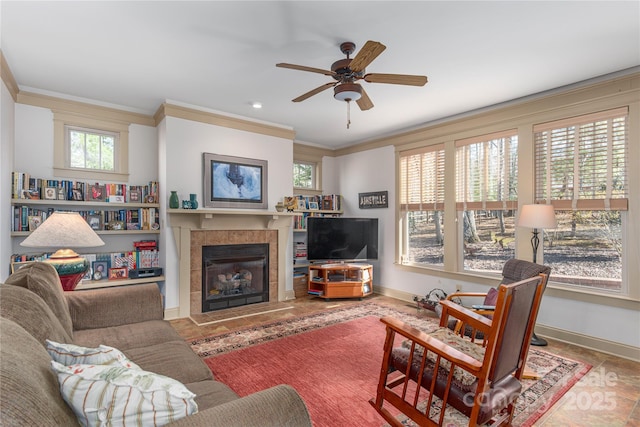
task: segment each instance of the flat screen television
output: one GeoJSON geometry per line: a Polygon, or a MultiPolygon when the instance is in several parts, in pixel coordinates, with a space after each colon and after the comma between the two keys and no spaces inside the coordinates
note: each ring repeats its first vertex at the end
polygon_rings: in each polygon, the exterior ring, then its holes
{"type": "Polygon", "coordinates": [[[378,218],[317,217],[307,217],[307,258],[311,261],[340,261],[373,260],[378,260],[378,218]]]}

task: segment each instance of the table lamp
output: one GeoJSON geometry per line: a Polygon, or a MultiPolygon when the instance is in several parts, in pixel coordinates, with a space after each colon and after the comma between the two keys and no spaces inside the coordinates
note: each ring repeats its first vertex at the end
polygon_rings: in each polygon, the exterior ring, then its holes
{"type": "Polygon", "coordinates": [[[533,204],[522,206],[520,216],[518,222],[518,227],[523,227],[532,228],[533,238],[532,236],[531,241],[533,252],[533,262],[537,263],[537,253],[539,245],[538,229],[557,228],[557,223],[553,205],[533,204]]]}
{"type": "Polygon", "coordinates": [[[20,246],[44,248],[65,248],[58,250],[45,261],[53,265],[57,271],[61,281],[62,286],[65,291],[73,291],[90,266],[88,261],[69,248],[84,248],[102,246],[104,242],[77,212],[63,212],[57,211],[52,214],[34,231],[22,242],[20,246]]]}

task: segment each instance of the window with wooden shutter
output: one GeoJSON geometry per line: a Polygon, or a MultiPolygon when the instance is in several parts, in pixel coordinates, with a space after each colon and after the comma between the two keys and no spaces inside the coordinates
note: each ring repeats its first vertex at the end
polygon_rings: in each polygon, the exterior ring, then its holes
{"type": "Polygon", "coordinates": [[[418,263],[441,267],[444,263],[444,184],[445,176],[444,165],[445,155],[443,143],[400,153],[400,207],[404,220],[402,259],[402,263],[418,263]]]}

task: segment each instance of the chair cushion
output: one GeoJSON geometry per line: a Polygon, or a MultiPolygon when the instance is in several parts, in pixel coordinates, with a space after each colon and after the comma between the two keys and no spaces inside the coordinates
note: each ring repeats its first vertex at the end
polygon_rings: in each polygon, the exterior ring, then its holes
{"type": "Polygon", "coordinates": [[[88,364],[103,365],[113,365],[133,369],[139,369],[141,368],[131,361],[120,351],[112,347],[101,345],[96,348],[83,347],[71,344],[65,344],[47,340],[46,345],[47,351],[53,360],[64,365],[88,364]]]}
{"type": "MultiPolygon", "coordinates": [[[[428,333],[428,335],[442,342],[479,361],[482,362],[484,358],[485,348],[479,345],[461,337],[446,327],[441,327],[436,330],[428,333]]],[[[477,378],[472,374],[465,370],[456,366],[453,373],[454,379],[464,387],[468,387],[474,384],[477,378]]],[[[447,360],[441,358],[440,367],[449,372],[452,364],[447,360]]],[[[438,355],[431,352],[427,352],[427,359],[431,362],[435,364],[438,355]]],[[[424,351],[424,347],[416,345],[415,350],[415,354],[421,357],[424,351]]],[[[411,349],[412,340],[406,340],[402,342],[402,348],[411,349]]]]}
{"type": "Polygon", "coordinates": [[[68,366],[52,361],[51,366],[58,377],[61,392],[65,401],[71,406],[81,424],[90,426],[97,425],[163,425],[198,412],[198,407],[194,400],[195,394],[188,390],[184,385],[173,379],[142,370],[125,368],[120,366],[98,365],[72,365],[68,366]]]}

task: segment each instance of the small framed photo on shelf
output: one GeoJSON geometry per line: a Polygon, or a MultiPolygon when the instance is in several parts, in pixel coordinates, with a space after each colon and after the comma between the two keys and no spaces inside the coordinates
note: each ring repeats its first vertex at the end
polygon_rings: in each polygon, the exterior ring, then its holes
{"type": "Polygon", "coordinates": [[[57,198],[57,191],[56,187],[45,187],[43,193],[44,199],[49,200],[56,200],[57,198]]]}
{"type": "Polygon", "coordinates": [[[115,220],[108,223],[107,223],[105,227],[107,230],[111,230],[115,231],[124,230],[126,229],[124,221],[119,221],[115,220]]]}
{"type": "Polygon", "coordinates": [[[113,268],[109,268],[108,273],[108,280],[116,280],[127,279],[128,277],[128,269],[125,267],[115,267],[113,268]]]}
{"type": "Polygon", "coordinates": [[[309,202],[309,210],[319,210],[319,207],[318,202],[309,202]]]}
{"type": "Polygon", "coordinates": [[[57,199],[60,200],[64,200],[68,199],[66,197],[65,189],[62,187],[58,187],[57,192],[57,199]]]}
{"type": "Polygon", "coordinates": [[[84,200],[83,191],[80,189],[72,189],[72,197],[74,201],[82,201],[84,200]]]}
{"type": "Polygon", "coordinates": [[[29,231],[34,231],[41,225],[42,221],[42,217],[38,216],[28,216],[28,221],[29,231]]]}
{"type": "Polygon", "coordinates": [[[102,228],[102,220],[100,215],[98,214],[88,214],[87,217],[87,221],[90,226],[93,230],[101,230],[102,228]]]}
{"type": "Polygon", "coordinates": [[[105,186],[96,184],[91,186],[90,190],[89,199],[91,201],[105,201],[106,197],[105,190],[105,186]]]}
{"type": "Polygon", "coordinates": [[[129,201],[132,202],[137,203],[141,201],[141,192],[138,190],[130,190],[129,195],[129,201]]]}
{"type": "Polygon", "coordinates": [[[108,265],[106,261],[94,261],[92,265],[93,273],[93,280],[96,281],[102,280],[107,278],[108,269],[108,265]]]}
{"type": "Polygon", "coordinates": [[[304,199],[299,199],[297,202],[297,209],[300,210],[305,210],[307,209],[306,204],[304,199]]]}

